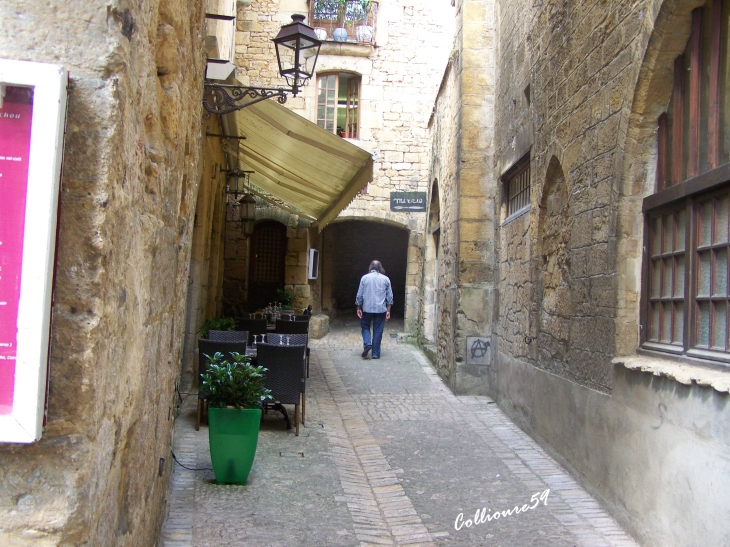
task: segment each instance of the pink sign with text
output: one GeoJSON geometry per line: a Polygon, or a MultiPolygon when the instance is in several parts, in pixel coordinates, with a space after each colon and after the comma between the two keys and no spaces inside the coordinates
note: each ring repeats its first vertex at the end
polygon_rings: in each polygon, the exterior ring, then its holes
{"type": "Polygon", "coordinates": [[[24,239],[24,230],[32,116],[33,88],[6,85],[6,92],[0,112],[0,415],[12,413],[17,349],[17,325],[24,239]]]}

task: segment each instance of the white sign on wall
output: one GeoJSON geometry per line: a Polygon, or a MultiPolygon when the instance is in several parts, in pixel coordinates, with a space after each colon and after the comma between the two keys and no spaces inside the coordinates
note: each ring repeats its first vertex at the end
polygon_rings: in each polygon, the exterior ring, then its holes
{"type": "Polygon", "coordinates": [[[59,187],[61,170],[68,76],[62,66],[0,59],[0,442],[29,443],[41,438],[45,407],[51,304],[59,187]]]}

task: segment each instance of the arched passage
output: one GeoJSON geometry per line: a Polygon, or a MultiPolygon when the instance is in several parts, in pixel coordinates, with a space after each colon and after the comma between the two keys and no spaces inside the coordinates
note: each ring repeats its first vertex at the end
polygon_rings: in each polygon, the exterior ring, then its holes
{"type": "Polygon", "coordinates": [[[332,224],[325,229],[323,235],[324,246],[322,290],[323,296],[323,309],[330,312],[354,314],[356,294],[361,276],[365,274],[371,260],[376,259],[381,261],[392,284],[394,296],[393,317],[404,318],[406,291],[406,280],[409,234],[407,229],[370,221],[350,220],[332,224]]]}

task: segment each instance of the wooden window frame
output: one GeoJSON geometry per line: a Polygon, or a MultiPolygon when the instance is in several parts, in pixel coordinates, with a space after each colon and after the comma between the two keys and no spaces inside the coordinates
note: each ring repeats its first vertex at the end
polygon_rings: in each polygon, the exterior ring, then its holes
{"type": "Polygon", "coordinates": [[[698,7],[692,11],[691,32],[686,51],[674,59],[671,113],[672,117],[670,124],[665,112],[658,119],[658,140],[656,190],[660,191],[669,186],[678,184],[699,174],[701,170],[709,171],[719,167],[721,152],[720,126],[721,120],[720,106],[722,97],[721,82],[722,65],[721,52],[723,41],[728,39],[722,36],[722,24],[725,7],[723,0],[708,0],[706,6],[711,6],[712,22],[709,36],[702,36],[702,20],[705,7],[698,7]],[[702,72],[707,70],[707,104],[703,107],[702,92],[702,72]],[[709,44],[709,58],[702,58],[702,49],[705,38],[709,44]],[[700,142],[703,132],[708,136],[706,150],[701,150],[700,142]],[[702,107],[707,109],[706,126],[702,124],[702,107]],[[701,158],[706,161],[706,167],[701,167],[701,158]],[[685,82],[687,70],[690,74],[685,82]]]}
{"type": "MultiPolygon", "coordinates": [[[[719,363],[726,366],[730,363],[730,346],[728,332],[730,325],[730,296],[725,298],[717,296],[705,297],[698,294],[697,284],[699,276],[698,254],[710,248],[698,244],[699,224],[697,218],[701,205],[719,195],[726,195],[730,186],[730,163],[644,198],[642,209],[644,213],[644,238],[642,268],[642,283],[640,344],[643,349],[719,363]],[[661,342],[650,339],[650,305],[658,300],[650,296],[651,271],[652,223],[657,215],[684,210],[684,270],[683,321],[684,325],[681,345],[673,343],[661,342]],[[699,319],[697,311],[698,302],[727,300],[725,324],[725,350],[699,347],[698,323],[699,319]]],[[[719,248],[725,246],[730,256],[730,243],[710,245],[719,248]]],[[[658,299],[666,302],[675,297],[671,296],[658,299]]],[[[713,215],[713,226],[718,222],[713,215]]],[[[665,253],[666,258],[673,253],[665,253]]]]}
{"type": "MultiPolygon", "coordinates": [[[[332,133],[344,138],[355,139],[359,139],[362,84],[362,75],[353,72],[341,71],[330,71],[317,74],[317,120],[316,122],[319,126],[320,88],[321,79],[335,75],[335,115],[332,133]],[[347,85],[345,105],[345,125],[343,129],[344,136],[337,131],[337,111],[339,107],[338,99],[341,81],[340,79],[342,74],[350,76],[346,84],[347,85]],[[357,81],[356,90],[352,91],[353,81],[357,81]],[[353,111],[356,112],[353,119],[353,111]]],[[[320,126],[327,130],[326,127],[320,126]]]]}
{"type": "Polygon", "coordinates": [[[656,192],[643,199],[644,233],[640,311],[640,350],[658,351],[684,360],[727,367],[730,361],[730,235],[725,233],[719,242],[715,240],[718,228],[729,229],[730,162],[720,165],[722,144],[720,137],[722,87],[721,76],[722,66],[721,49],[728,46],[722,23],[727,14],[728,0],[707,0],[705,5],[692,11],[691,32],[685,51],[674,60],[672,99],[667,112],[658,118],[656,192]],[[682,302],[683,327],[681,340],[675,339],[678,302],[682,302]],[[680,277],[677,267],[683,260],[684,291],[680,296],[674,288],[680,277]],[[711,243],[699,242],[703,225],[711,228],[711,243]],[[708,36],[702,36],[703,17],[712,17],[708,36]],[[679,234],[678,217],[684,215],[684,234],[679,234]],[[668,226],[672,228],[672,246],[667,246],[668,226]],[[678,237],[684,237],[684,249],[677,249],[678,237]],[[700,215],[711,202],[711,212],[705,211],[704,223],[700,215]],[[665,323],[666,311],[672,311],[671,321],[665,323]],[[705,103],[702,95],[703,85],[707,85],[705,103]],[[667,291],[665,285],[671,281],[673,290],[667,291]],[[664,332],[665,324],[671,331],[671,337],[664,332]],[[723,337],[719,345],[712,337],[723,337]],[[700,326],[701,319],[707,320],[706,325],[700,326]],[[707,135],[706,146],[701,137],[707,135]],[[707,118],[702,118],[706,107],[707,118]],[[704,81],[702,73],[709,75],[704,81]],[[705,58],[703,51],[710,51],[705,58]]]}

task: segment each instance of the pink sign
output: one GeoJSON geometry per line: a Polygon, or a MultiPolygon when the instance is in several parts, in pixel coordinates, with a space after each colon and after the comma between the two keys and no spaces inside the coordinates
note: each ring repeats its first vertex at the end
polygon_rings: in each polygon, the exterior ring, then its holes
{"type": "Polygon", "coordinates": [[[12,413],[17,349],[17,328],[24,235],[24,230],[32,115],[33,88],[6,85],[6,92],[0,112],[0,415],[12,413]]]}

